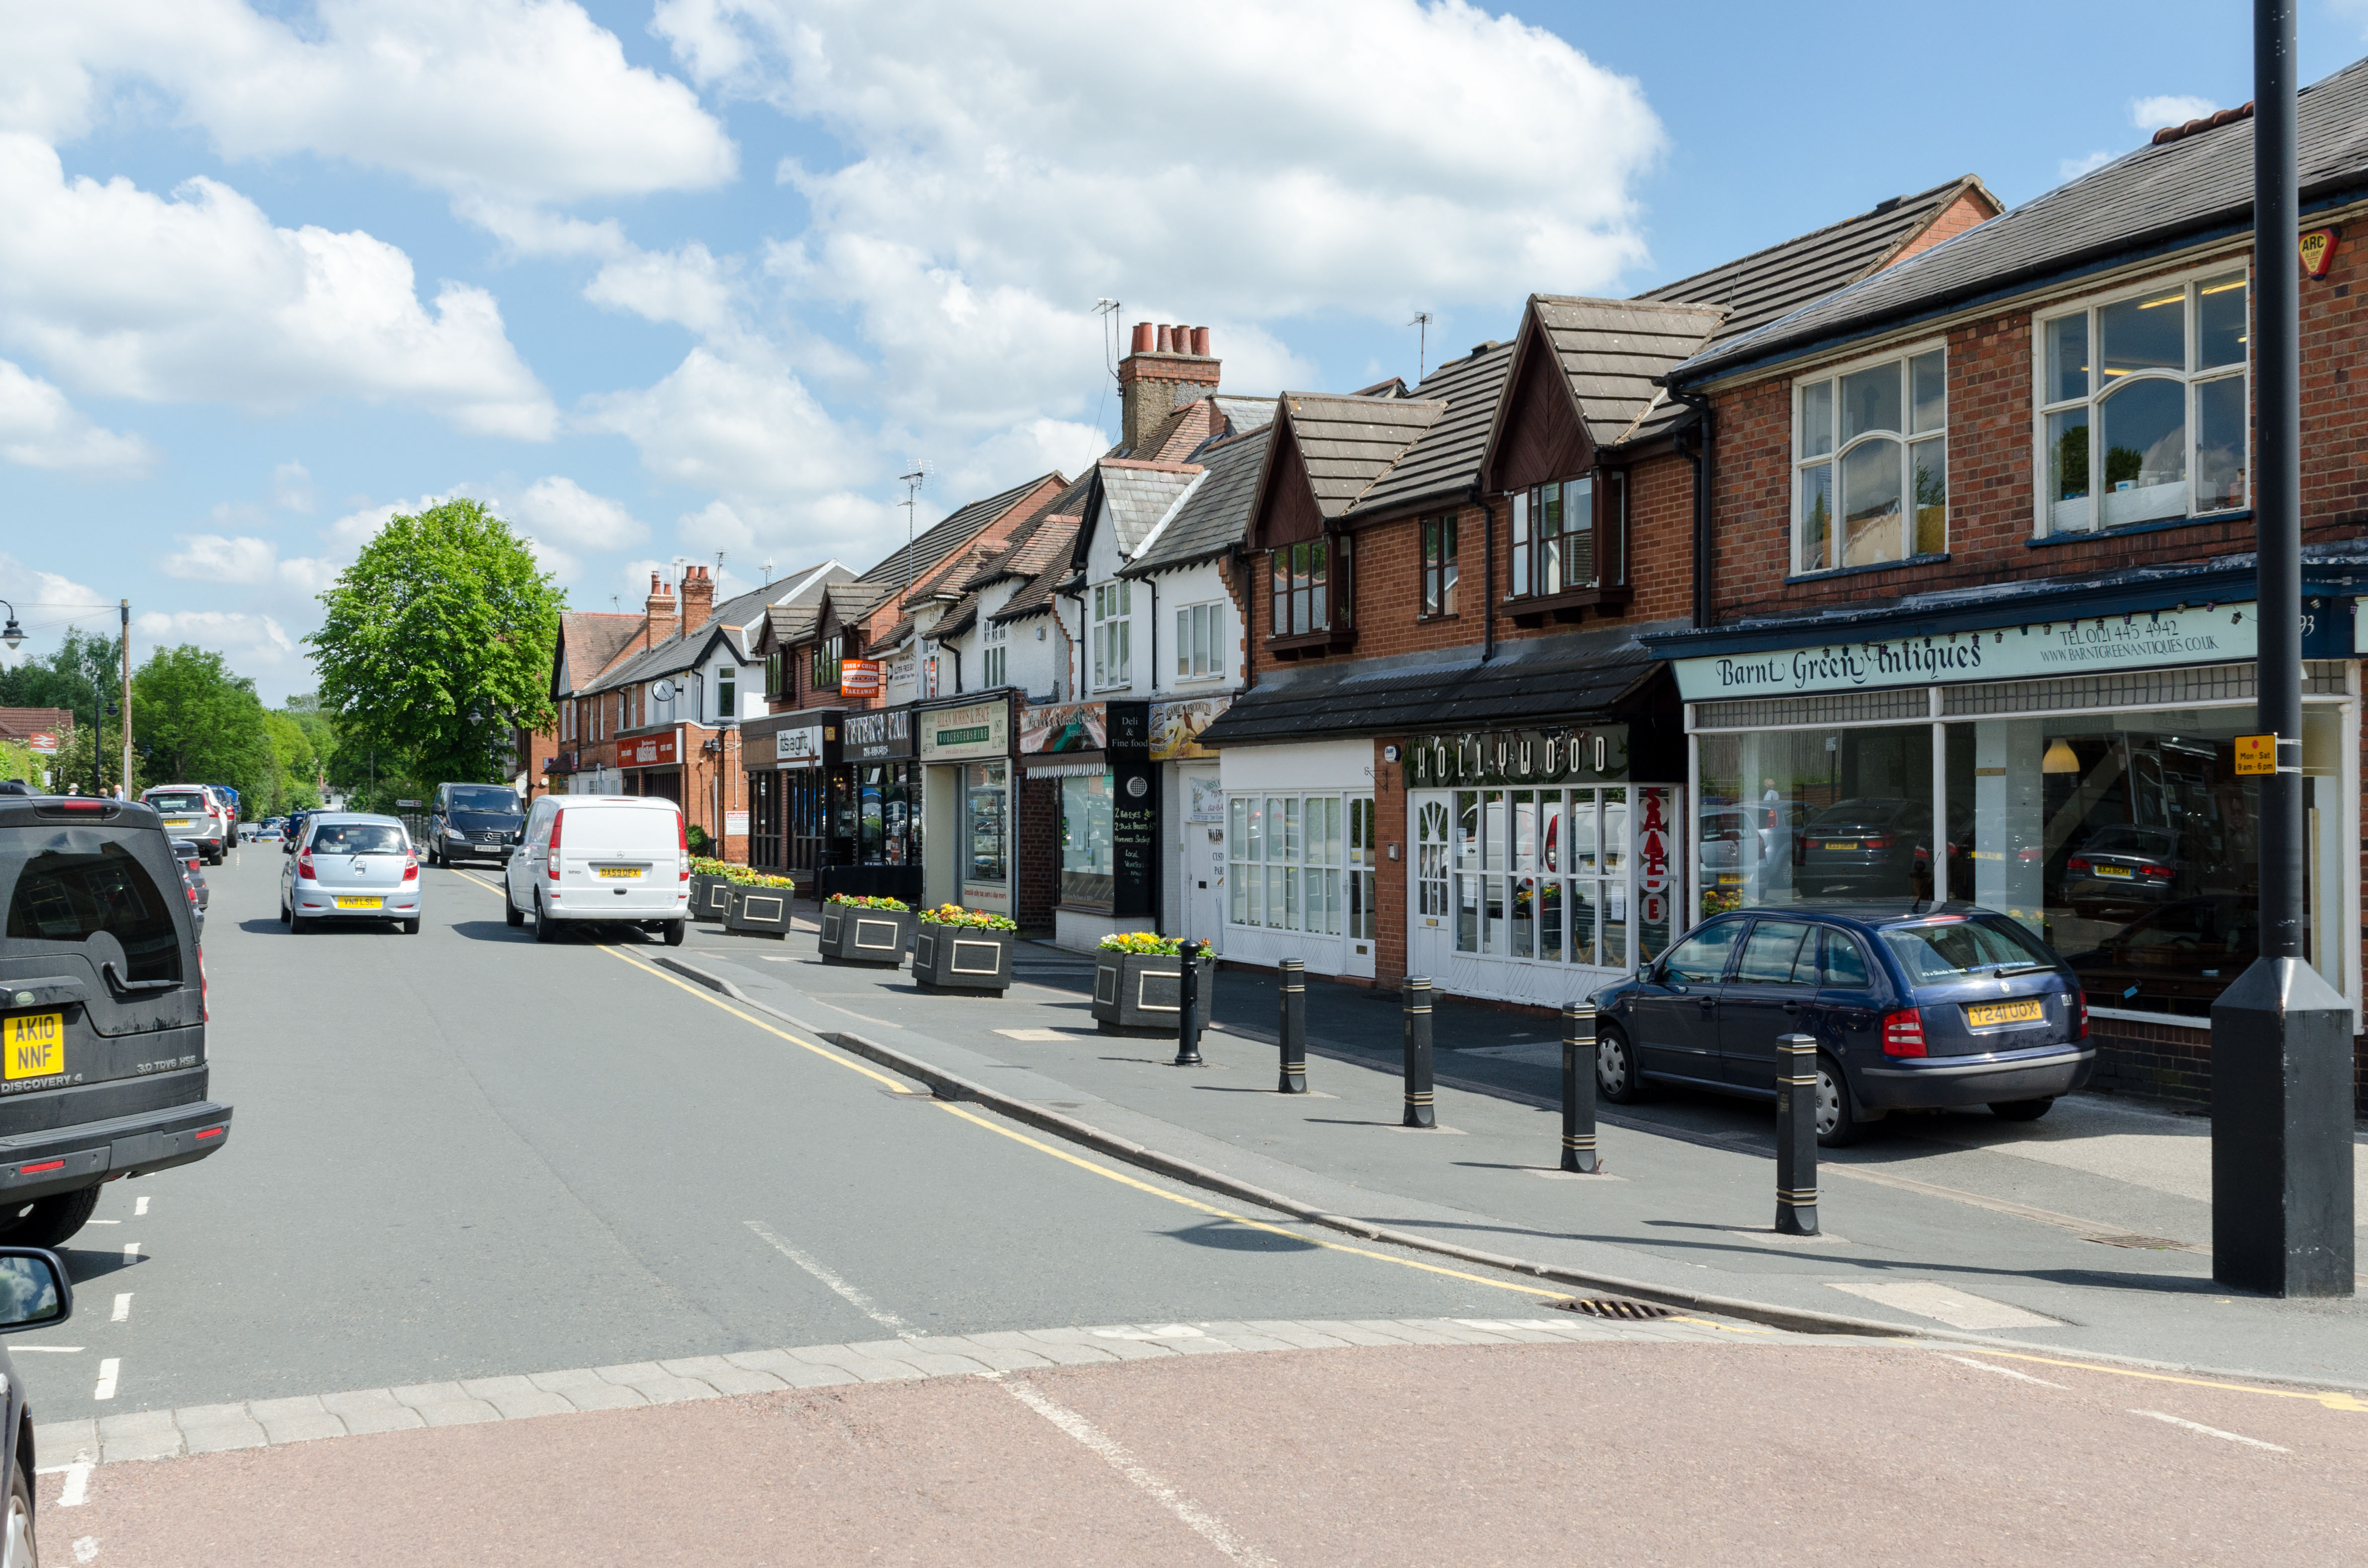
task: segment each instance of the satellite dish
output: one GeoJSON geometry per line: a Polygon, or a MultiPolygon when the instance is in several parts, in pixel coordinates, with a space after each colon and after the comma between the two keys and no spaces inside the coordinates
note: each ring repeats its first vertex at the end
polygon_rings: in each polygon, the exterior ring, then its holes
{"type": "Polygon", "coordinates": [[[672,700],[676,695],[677,689],[675,683],[669,679],[661,679],[654,682],[650,691],[655,700],[663,702],[672,700]]]}

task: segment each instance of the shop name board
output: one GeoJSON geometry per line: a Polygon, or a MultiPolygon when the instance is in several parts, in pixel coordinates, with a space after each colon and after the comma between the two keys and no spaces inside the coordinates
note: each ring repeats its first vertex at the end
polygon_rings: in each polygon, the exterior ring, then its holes
{"type": "Polygon", "coordinates": [[[1200,733],[1231,705],[1230,696],[1190,699],[1154,704],[1151,710],[1151,755],[1155,762],[1216,756],[1216,751],[1200,744],[1200,733]]]}
{"type": "Polygon", "coordinates": [[[1629,735],[1625,724],[1586,728],[1520,731],[1478,731],[1415,737],[1406,756],[1408,786],[1421,789],[1480,783],[1539,783],[1626,779],[1629,769],[1629,735]]]}
{"type": "Polygon", "coordinates": [[[1681,695],[1689,701],[2094,674],[2131,669],[2254,659],[2258,647],[2256,606],[2247,603],[2035,623],[1931,637],[1827,644],[1744,655],[1704,656],[1673,661],[1681,695]]]}
{"type": "Polygon", "coordinates": [[[921,716],[920,756],[925,760],[949,761],[1009,755],[1009,704],[1007,699],[922,712],[921,716]]]}
{"type": "Polygon", "coordinates": [[[868,760],[912,756],[914,751],[910,709],[896,709],[847,713],[840,721],[843,756],[848,761],[868,760]]]}
{"type": "Polygon", "coordinates": [[[785,728],[775,733],[777,767],[786,768],[801,768],[820,767],[824,760],[824,725],[818,723],[785,728]]]}
{"type": "Polygon", "coordinates": [[[678,761],[675,734],[668,733],[620,742],[619,749],[620,765],[625,767],[669,766],[678,761]]]}
{"type": "Polygon", "coordinates": [[[877,696],[882,688],[882,665],[877,661],[846,659],[841,661],[839,691],[843,696],[877,696]]]}

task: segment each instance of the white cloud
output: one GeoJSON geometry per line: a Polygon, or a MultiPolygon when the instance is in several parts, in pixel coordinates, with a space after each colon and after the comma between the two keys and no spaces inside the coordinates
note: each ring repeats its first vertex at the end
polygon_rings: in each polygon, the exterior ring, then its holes
{"type": "Polygon", "coordinates": [[[115,613],[112,601],[103,600],[97,590],[62,574],[37,568],[4,551],[0,551],[0,581],[13,585],[8,595],[21,625],[35,640],[14,653],[0,644],[0,667],[15,667],[34,655],[47,631],[62,631],[65,626],[76,623],[95,631],[104,624],[111,637],[115,613]]]}
{"type": "Polygon", "coordinates": [[[2113,161],[2117,154],[2109,151],[2096,151],[2078,158],[2066,158],[2059,161],[2058,175],[2060,181],[2068,181],[2081,176],[2113,161]]]}
{"type": "Polygon", "coordinates": [[[314,508],[316,501],[309,470],[300,461],[292,460],[275,466],[273,475],[273,506],[301,513],[311,513],[314,508]]]}
{"type": "Polygon", "coordinates": [[[2218,106],[2208,98],[2185,95],[2158,95],[2135,98],[2129,104],[2130,121],[2139,131],[2150,133],[2166,127],[2178,125],[2214,113],[2218,106]]]}
{"type": "Polygon", "coordinates": [[[0,124],[59,140],[85,131],[112,107],[115,93],[159,88],[184,120],[204,130],[231,159],[310,153],[393,172],[441,190],[534,203],[713,187],[734,176],[736,153],[723,130],[681,82],[627,63],[619,41],[570,0],[319,0],[303,24],[290,25],[236,0],[78,0],[72,6],[11,7],[8,50],[0,52],[0,124]]]}
{"type": "Polygon", "coordinates": [[[652,321],[677,323],[706,337],[729,336],[734,330],[735,262],[715,258],[703,244],[693,243],[669,254],[632,251],[606,264],[583,291],[593,303],[632,311],[652,321]]]}
{"type": "Polygon", "coordinates": [[[141,437],[106,430],[74,408],[60,389],[0,358],[0,458],[23,466],[51,470],[71,470],[134,476],[153,467],[158,455],[141,437]]]}
{"type": "Polygon", "coordinates": [[[184,550],[165,556],[157,564],[167,575],[187,580],[251,585],[271,581],[276,574],[277,547],[268,540],[253,537],[227,537],[214,534],[179,535],[184,550]]]}
{"type": "Polygon", "coordinates": [[[594,551],[612,550],[641,542],[648,538],[649,528],[618,502],[584,490],[571,479],[554,474],[534,483],[508,511],[540,539],[547,538],[552,544],[594,551]]]}
{"type": "Polygon", "coordinates": [[[548,437],[556,420],[549,397],[507,341],[494,298],[481,289],[446,282],[429,312],[416,297],[413,267],[405,253],[363,233],[279,229],[248,199],[212,179],[190,180],[168,201],[124,181],[66,180],[55,151],[30,136],[0,135],[0,335],[36,352],[58,373],[89,392],[162,402],[224,402],[277,411],[321,395],[407,402],[439,415],[467,432],[530,439],[548,437]]]}
{"type": "Polygon", "coordinates": [[[141,643],[155,646],[188,642],[222,652],[238,672],[250,675],[258,666],[276,668],[300,659],[297,645],[274,617],[264,614],[208,610],[139,613],[133,618],[135,664],[142,658],[141,643]]]}

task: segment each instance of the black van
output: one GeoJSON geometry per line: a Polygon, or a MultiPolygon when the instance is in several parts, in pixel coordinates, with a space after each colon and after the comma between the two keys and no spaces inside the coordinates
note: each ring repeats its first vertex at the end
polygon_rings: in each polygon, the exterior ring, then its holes
{"type": "Polygon", "coordinates": [[[0,1244],[56,1246],[78,1231],[93,1212],[101,1183],[202,1160],[226,1144],[233,1109],[209,1100],[204,974],[193,913],[157,812],[142,802],[88,797],[0,796],[0,904],[7,912],[0,946],[0,1244]]]}
{"type": "Polygon", "coordinates": [[[450,865],[458,859],[481,858],[506,864],[516,850],[525,817],[517,792],[505,784],[444,783],[438,786],[424,844],[430,865],[450,865]]]}

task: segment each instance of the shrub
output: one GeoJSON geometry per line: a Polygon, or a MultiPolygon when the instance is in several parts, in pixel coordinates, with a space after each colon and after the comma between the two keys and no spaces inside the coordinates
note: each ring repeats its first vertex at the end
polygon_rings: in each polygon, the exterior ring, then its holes
{"type": "Polygon", "coordinates": [[[907,912],[911,906],[898,899],[887,896],[851,895],[833,894],[828,902],[841,906],[898,912],[907,912]]]}
{"type": "Polygon", "coordinates": [[[1016,931],[1016,922],[1008,916],[989,912],[968,910],[951,903],[919,911],[918,921],[928,925],[997,931],[1016,931]]]}
{"type": "Polygon", "coordinates": [[[1181,938],[1163,937],[1152,932],[1136,931],[1105,935],[1098,944],[1099,950],[1152,956],[1179,956],[1181,949],[1181,938]]]}

